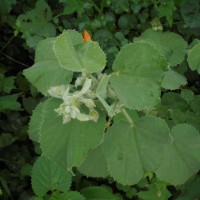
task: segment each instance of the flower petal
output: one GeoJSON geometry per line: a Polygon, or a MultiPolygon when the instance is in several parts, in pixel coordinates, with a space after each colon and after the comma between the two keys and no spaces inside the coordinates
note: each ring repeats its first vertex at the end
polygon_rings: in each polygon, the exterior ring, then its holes
{"type": "Polygon", "coordinates": [[[90,79],[86,78],[86,80],[81,91],[79,92],[82,94],[88,93],[87,92],[91,86],[92,82],[92,79],[90,79]]]}

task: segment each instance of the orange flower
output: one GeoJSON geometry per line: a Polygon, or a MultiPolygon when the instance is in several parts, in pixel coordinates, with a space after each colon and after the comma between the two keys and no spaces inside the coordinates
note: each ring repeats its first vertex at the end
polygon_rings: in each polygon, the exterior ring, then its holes
{"type": "Polygon", "coordinates": [[[91,37],[87,31],[85,29],[83,33],[84,43],[85,43],[89,41],[91,41],[91,37]]]}

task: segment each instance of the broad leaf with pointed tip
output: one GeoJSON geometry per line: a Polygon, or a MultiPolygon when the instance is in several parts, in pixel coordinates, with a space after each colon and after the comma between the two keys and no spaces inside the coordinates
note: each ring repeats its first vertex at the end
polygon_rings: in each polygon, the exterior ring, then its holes
{"type": "Polygon", "coordinates": [[[138,183],[143,177],[145,172],[150,171],[155,171],[159,165],[161,161],[162,151],[164,147],[170,142],[169,133],[169,129],[165,121],[159,118],[151,116],[147,116],[138,119],[135,123],[135,127],[130,126],[128,122],[121,120],[113,125],[108,131],[105,137],[103,145],[104,152],[108,165],[108,170],[111,176],[118,182],[124,185],[132,185],[138,183]]]}
{"type": "Polygon", "coordinates": [[[39,128],[40,141],[43,154],[60,165],[69,170],[73,167],[77,166],[78,167],[83,163],[87,156],[89,152],[93,149],[99,144],[100,144],[103,138],[105,125],[105,119],[103,114],[101,114],[97,122],[89,121],[85,122],[81,122],[77,120],[72,120],[64,125],[62,116],[58,116],[54,110],[62,103],[61,100],[55,99],[49,99],[45,102],[45,106],[43,109],[43,122],[37,125],[41,126],[39,128]]]}
{"type": "Polygon", "coordinates": [[[84,44],[83,39],[80,33],[74,31],[74,35],[69,35],[68,31],[64,31],[61,35],[57,37],[54,44],[54,49],[53,47],[56,56],[61,66],[66,69],[79,72],[85,72],[89,73],[98,72],[102,71],[105,66],[106,62],[106,58],[104,53],[103,51],[96,42],[90,41],[84,44]],[[74,40],[74,36],[79,39],[77,43],[75,45],[74,40]]]}
{"type": "Polygon", "coordinates": [[[9,95],[1,96],[0,99],[0,112],[3,112],[9,110],[15,110],[17,111],[21,110],[21,105],[17,100],[19,96],[19,94],[11,94],[13,95],[9,95]]]}
{"type": "Polygon", "coordinates": [[[151,29],[149,29],[142,33],[140,37],[134,39],[134,41],[144,41],[149,43],[152,45],[167,59],[171,66],[175,66],[183,62],[186,52],[187,44],[185,40],[179,35],[175,33],[171,32],[161,32],[155,31],[151,29]]]}
{"type": "Polygon", "coordinates": [[[167,62],[164,58],[154,47],[147,43],[141,42],[136,42],[136,43],[125,45],[121,50],[115,60],[113,66],[113,70],[115,71],[111,76],[110,81],[120,100],[128,107],[134,109],[141,110],[154,107],[158,103],[160,99],[161,87],[161,80],[168,66],[167,62]]]}
{"type": "Polygon", "coordinates": [[[54,37],[56,34],[56,29],[55,25],[51,22],[53,17],[52,16],[52,12],[51,8],[45,0],[37,0],[35,5],[35,8],[23,14],[20,14],[18,18],[17,19],[17,23],[21,24],[20,25],[20,30],[23,34],[22,37],[26,39],[26,42],[29,47],[34,48],[35,48],[36,44],[43,39],[49,37],[54,37]]]}
{"type": "Polygon", "coordinates": [[[42,156],[37,159],[32,169],[32,176],[31,174],[32,182],[32,187],[35,194],[39,196],[43,196],[49,191],[57,190],[60,191],[64,192],[68,191],[71,185],[71,174],[55,163],[49,160],[45,157],[42,156]]]}
{"type": "Polygon", "coordinates": [[[27,69],[25,69],[23,73],[25,76],[42,94],[47,95],[50,87],[58,85],[65,85],[69,84],[72,78],[72,72],[65,69],[60,66],[54,54],[53,49],[53,45],[55,38],[49,38],[39,42],[36,48],[35,59],[35,64],[31,67],[27,69]]]}

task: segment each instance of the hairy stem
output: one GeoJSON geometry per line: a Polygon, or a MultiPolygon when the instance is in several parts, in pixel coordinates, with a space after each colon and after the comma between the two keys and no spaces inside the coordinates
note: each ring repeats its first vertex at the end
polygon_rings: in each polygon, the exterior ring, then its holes
{"type": "Polygon", "coordinates": [[[135,127],[135,125],[131,117],[130,116],[124,108],[122,108],[122,112],[126,118],[127,120],[131,125],[131,127],[135,127]]]}

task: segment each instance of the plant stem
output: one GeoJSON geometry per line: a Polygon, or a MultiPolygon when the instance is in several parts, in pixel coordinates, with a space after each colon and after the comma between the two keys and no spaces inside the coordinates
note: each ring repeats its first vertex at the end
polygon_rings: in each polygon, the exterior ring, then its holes
{"type": "Polygon", "coordinates": [[[130,124],[131,124],[131,127],[135,127],[135,125],[132,119],[125,109],[123,108],[122,107],[122,112],[127,119],[130,124]]]}
{"type": "Polygon", "coordinates": [[[92,0],[89,0],[94,7],[98,12],[99,13],[101,13],[101,8],[100,10],[96,3],[92,0]]]}
{"type": "Polygon", "coordinates": [[[15,59],[1,52],[0,51],[1,54],[12,61],[17,63],[23,66],[28,67],[29,67],[29,66],[19,61],[18,61],[15,59]]]}
{"type": "Polygon", "coordinates": [[[10,43],[14,38],[16,36],[13,34],[12,36],[7,42],[1,49],[0,52],[4,52],[3,51],[10,43]]]}
{"type": "Polygon", "coordinates": [[[102,0],[101,3],[100,11],[99,15],[102,15],[104,6],[105,0],[102,0]]]}
{"type": "Polygon", "coordinates": [[[57,18],[63,15],[65,13],[61,13],[57,15],[52,18],[53,19],[57,18]]]}

